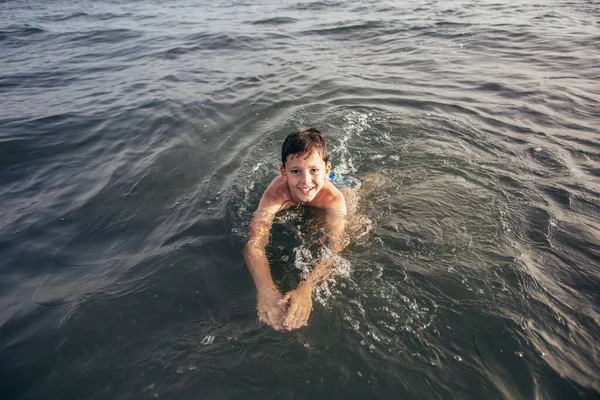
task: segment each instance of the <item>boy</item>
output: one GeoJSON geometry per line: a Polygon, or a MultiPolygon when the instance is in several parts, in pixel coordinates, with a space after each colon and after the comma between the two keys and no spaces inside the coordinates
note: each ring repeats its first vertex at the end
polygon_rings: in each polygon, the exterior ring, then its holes
{"type": "MultiPolygon", "coordinates": [[[[269,264],[264,250],[268,243],[270,231],[275,214],[294,205],[310,206],[325,210],[326,232],[321,242],[333,252],[340,252],[348,243],[343,238],[346,223],[347,205],[344,195],[328,180],[331,167],[328,161],[328,155],[324,136],[316,129],[312,128],[307,130],[294,132],[286,138],[282,147],[282,163],[279,176],[275,178],[264,192],[250,225],[248,242],[244,248],[243,255],[257,289],[259,320],[278,330],[285,329],[291,330],[306,325],[312,308],[312,292],[316,285],[331,274],[332,260],[320,260],[307,278],[300,282],[297,288],[283,295],[277,289],[271,276],[269,264]]],[[[355,205],[356,201],[352,201],[351,207],[355,205]]]]}

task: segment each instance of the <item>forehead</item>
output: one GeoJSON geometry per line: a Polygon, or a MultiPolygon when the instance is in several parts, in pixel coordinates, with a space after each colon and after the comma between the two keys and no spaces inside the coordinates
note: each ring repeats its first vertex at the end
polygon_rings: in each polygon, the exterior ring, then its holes
{"type": "Polygon", "coordinates": [[[305,165],[312,166],[325,164],[325,163],[321,155],[317,152],[313,152],[309,154],[303,153],[297,153],[289,154],[286,159],[286,166],[301,166],[305,165]]]}

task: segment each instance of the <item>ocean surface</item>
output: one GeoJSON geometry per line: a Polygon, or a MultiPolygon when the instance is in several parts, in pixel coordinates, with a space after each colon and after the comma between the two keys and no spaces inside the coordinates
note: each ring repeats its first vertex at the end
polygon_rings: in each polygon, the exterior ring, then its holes
{"type": "MultiPolygon", "coordinates": [[[[581,0],[405,0],[290,1],[281,0],[63,1],[1,0],[0,9],[0,395],[3,400],[36,399],[596,399],[600,397],[600,1],[581,0]],[[318,291],[308,327],[280,333],[256,322],[256,291],[241,255],[250,219],[264,189],[278,172],[282,140],[293,130],[315,127],[326,133],[334,170],[363,180],[361,210],[374,224],[370,234],[355,241],[339,256],[336,277],[318,291]]],[[[280,290],[289,290],[319,250],[317,216],[300,208],[278,216],[267,253],[280,290]]]]}

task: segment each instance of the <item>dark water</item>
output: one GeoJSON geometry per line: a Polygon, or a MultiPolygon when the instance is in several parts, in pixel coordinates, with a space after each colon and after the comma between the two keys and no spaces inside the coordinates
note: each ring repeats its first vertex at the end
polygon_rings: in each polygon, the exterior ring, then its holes
{"type": "MultiPolygon", "coordinates": [[[[391,398],[414,399],[591,399],[600,397],[600,3],[596,1],[296,1],[4,1],[0,3],[0,391],[1,399],[217,399],[391,398]],[[264,188],[277,172],[281,141],[290,131],[314,126],[326,132],[335,169],[374,182],[361,207],[375,223],[369,238],[353,243],[342,255],[342,274],[317,296],[309,327],[290,333],[275,332],[256,323],[255,290],[241,256],[246,226],[264,188]]],[[[270,251],[273,270],[283,286],[305,261],[311,244],[302,222],[306,215],[290,213],[279,218],[270,251]]]]}

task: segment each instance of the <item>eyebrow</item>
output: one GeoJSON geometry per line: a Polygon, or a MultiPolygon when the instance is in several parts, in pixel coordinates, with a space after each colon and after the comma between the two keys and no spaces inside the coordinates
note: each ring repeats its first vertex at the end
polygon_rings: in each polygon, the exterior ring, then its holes
{"type": "MultiPolygon", "coordinates": [[[[306,168],[311,169],[316,169],[321,168],[320,166],[316,165],[310,165],[306,168]]],[[[290,165],[289,169],[290,168],[299,168],[299,166],[295,165],[290,165]]]]}

